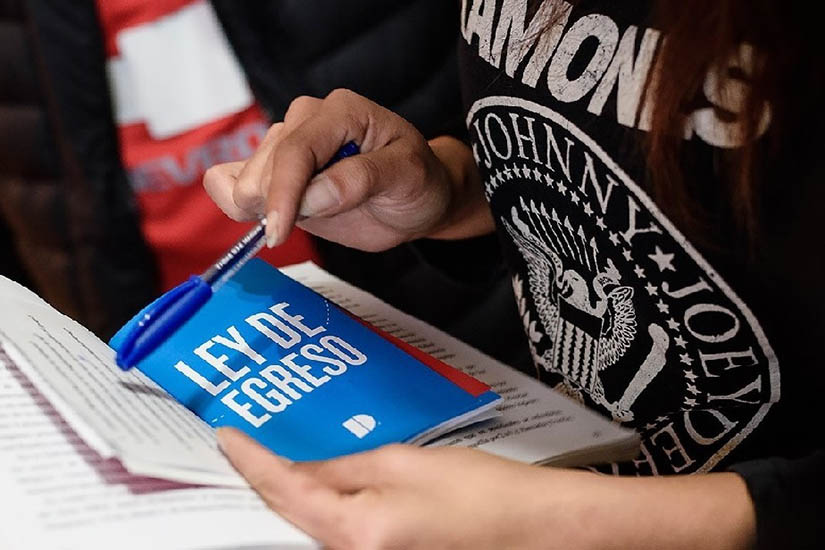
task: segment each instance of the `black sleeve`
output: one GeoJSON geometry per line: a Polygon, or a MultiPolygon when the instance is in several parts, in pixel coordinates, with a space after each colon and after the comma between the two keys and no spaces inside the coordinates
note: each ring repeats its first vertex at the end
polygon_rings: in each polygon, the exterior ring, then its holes
{"type": "Polygon", "coordinates": [[[820,451],[802,459],[792,460],[781,458],[774,458],[750,461],[735,465],[730,469],[741,475],[746,483],[755,507],[757,526],[757,550],[780,549],[787,550],[820,549],[825,547],[825,516],[822,503],[825,498],[825,451],[820,451]]]}

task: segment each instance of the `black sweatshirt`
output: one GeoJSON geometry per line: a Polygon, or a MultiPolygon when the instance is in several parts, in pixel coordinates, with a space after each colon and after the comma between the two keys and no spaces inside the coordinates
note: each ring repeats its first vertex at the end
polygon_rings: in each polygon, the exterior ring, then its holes
{"type": "MultiPolygon", "coordinates": [[[[823,198],[819,102],[822,91],[799,82],[790,90],[806,117],[806,132],[786,137],[780,150],[765,154],[758,231],[752,238],[739,229],[720,168],[720,159],[742,147],[738,106],[710,78],[692,104],[680,160],[689,193],[710,222],[706,227],[690,227],[665,213],[649,193],[642,143],[650,126],[649,109],[642,102],[642,90],[664,36],[649,24],[646,2],[581,1],[573,11],[556,11],[556,23],[548,27],[547,1],[536,15],[517,0],[465,1],[460,48],[467,128],[508,262],[537,373],[547,383],[641,433],[643,446],[637,460],[605,467],[608,472],[635,475],[696,473],[732,468],[745,477],[756,504],[761,547],[805,548],[823,544],[821,523],[811,497],[825,486],[821,450],[823,411],[818,407],[825,384],[820,341],[825,337],[825,249],[819,217],[823,198]]],[[[745,45],[719,78],[724,91],[746,86],[753,52],[745,45]]],[[[769,107],[764,112],[758,146],[774,133],[769,107]]]]}

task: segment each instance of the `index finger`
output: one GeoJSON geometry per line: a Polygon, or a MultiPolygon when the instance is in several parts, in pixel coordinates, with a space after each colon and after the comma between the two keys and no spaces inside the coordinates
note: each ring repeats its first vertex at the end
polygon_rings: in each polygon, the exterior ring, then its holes
{"type": "Polygon", "coordinates": [[[205,173],[203,179],[204,189],[213,201],[227,216],[236,221],[247,221],[255,219],[255,215],[239,207],[233,199],[234,188],[237,184],[237,179],[244,165],[243,160],[213,165],[205,173]]]}
{"type": "Polygon", "coordinates": [[[273,454],[240,431],[232,428],[219,428],[217,432],[221,448],[234,466],[260,495],[271,509],[314,538],[323,542],[333,542],[342,538],[341,526],[345,524],[344,517],[353,512],[345,497],[319,481],[307,472],[293,467],[291,462],[273,454]]]}
{"type": "Polygon", "coordinates": [[[268,239],[275,244],[282,242],[296,221],[299,204],[306,188],[313,176],[322,169],[343,145],[350,141],[358,143],[362,154],[386,144],[387,136],[382,135],[381,121],[386,119],[386,113],[383,108],[352,92],[341,90],[333,92],[326,98],[320,109],[282,139],[272,151],[269,169],[263,177],[270,178],[266,203],[267,218],[274,221],[267,226],[268,239]]]}

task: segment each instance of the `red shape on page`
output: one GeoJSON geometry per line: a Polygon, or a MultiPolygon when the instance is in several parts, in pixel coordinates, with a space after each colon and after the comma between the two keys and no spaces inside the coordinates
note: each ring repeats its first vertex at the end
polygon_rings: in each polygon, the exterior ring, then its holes
{"type": "Polygon", "coordinates": [[[350,312],[345,310],[352,318],[382,337],[430,368],[446,378],[474,397],[478,397],[490,390],[490,386],[419,349],[412,345],[376,327],[350,312]]]}

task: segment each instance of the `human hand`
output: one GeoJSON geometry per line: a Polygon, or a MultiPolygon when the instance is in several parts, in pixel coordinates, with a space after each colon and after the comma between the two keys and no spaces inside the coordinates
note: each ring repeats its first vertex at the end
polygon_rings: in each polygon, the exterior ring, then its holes
{"type": "Polygon", "coordinates": [[[311,463],[292,463],[271,453],[237,430],[222,427],[218,432],[222,450],[273,510],[329,548],[366,550],[383,548],[410,549],[464,548],[473,550],[515,548],[574,548],[572,531],[580,528],[583,517],[571,517],[573,507],[550,510],[543,503],[548,502],[544,476],[549,472],[559,474],[552,491],[558,491],[557,505],[576,494],[568,487],[569,480],[596,476],[582,472],[542,469],[499,458],[479,451],[461,448],[419,448],[397,445],[327,461],[311,463]]]}
{"type": "Polygon", "coordinates": [[[743,480],[735,473],[639,478],[604,476],[583,471],[534,467],[465,448],[417,448],[399,444],[323,462],[294,463],[274,455],[239,431],[221,427],[217,437],[226,456],[272,509],[327,547],[335,549],[468,549],[539,548],[548,550],[693,549],[743,550],[752,547],[755,534],[755,510],[743,480]]]}
{"type": "Polygon", "coordinates": [[[204,186],[211,197],[226,214],[238,222],[267,217],[267,245],[274,246],[284,241],[296,221],[300,227],[321,237],[364,250],[377,251],[435,232],[447,217],[452,197],[451,175],[420,133],[401,117],[350,91],[336,90],[323,99],[300,97],[291,104],[282,123],[274,124],[253,156],[246,161],[218,165],[208,170],[204,178],[204,186]],[[340,147],[350,141],[357,142],[361,154],[343,160],[318,174],[340,147]]]}

